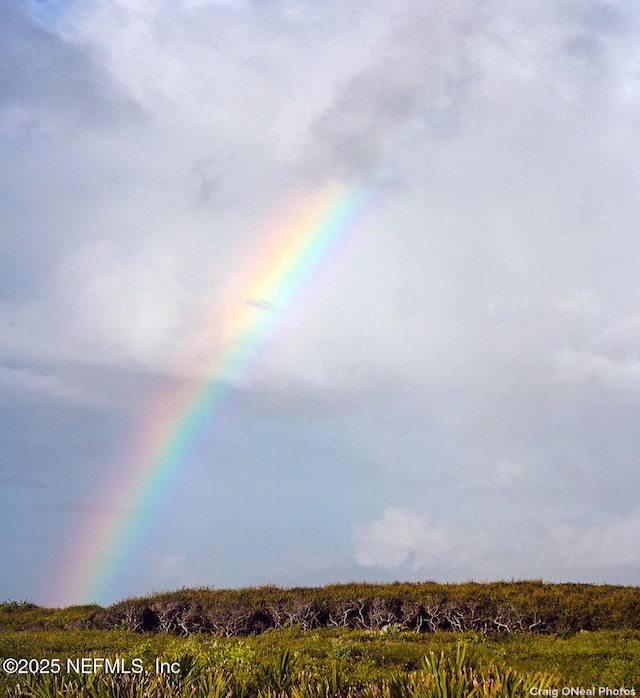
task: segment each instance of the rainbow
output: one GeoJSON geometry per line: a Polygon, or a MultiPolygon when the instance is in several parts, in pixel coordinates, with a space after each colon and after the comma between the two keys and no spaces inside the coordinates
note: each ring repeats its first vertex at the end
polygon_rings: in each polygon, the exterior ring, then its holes
{"type": "Polygon", "coordinates": [[[339,186],[331,186],[319,194],[298,199],[286,216],[267,228],[266,243],[234,281],[235,292],[222,319],[217,315],[215,325],[219,340],[198,379],[181,381],[180,387],[170,395],[164,394],[150,407],[135,437],[133,447],[126,458],[126,467],[118,467],[117,487],[105,488],[100,505],[91,510],[91,519],[76,536],[62,564],[62,576],[54,588],[53,605],[63,606],[108,598],[132,554],[142,543],[153,512],[161,507],[163,500],[188,458],[190,449],[207,433],[219,428],[231,410],[237,391],[231,386],[241,384],[258,358],[268,349],[269,340],[294,304],[298,304],[321,276],[321,272],[361,225],[370,197],[364,189],[348,190],[339,186]]]}

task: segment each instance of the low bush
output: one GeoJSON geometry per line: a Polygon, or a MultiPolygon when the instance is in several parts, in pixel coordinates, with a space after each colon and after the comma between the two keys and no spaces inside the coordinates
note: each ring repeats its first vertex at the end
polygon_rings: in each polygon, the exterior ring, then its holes
{"type": "Polygon", "coordinates": [[[424,583],[375,585],[371,584],[332,585],[320,588],[292,588],[263,587],[235,590],[187,589],[123,601],[106,608],[91,607],[88,614],[74,617],[67,626],[105,629],[124,627],[137,632],[164,632],[181,635],[203,632],[224,636],[236,636],[260,633],[270,628],[297,627],[304,629],[335,627],[354,629],[378,629],[395,626],[425,632],[446,631],[492,633],[536,632],[541,633],[609,629],[640,629],[640,588],[608,585],[566,584],[545,584],[539,581],[449,584],[424,583]]]}

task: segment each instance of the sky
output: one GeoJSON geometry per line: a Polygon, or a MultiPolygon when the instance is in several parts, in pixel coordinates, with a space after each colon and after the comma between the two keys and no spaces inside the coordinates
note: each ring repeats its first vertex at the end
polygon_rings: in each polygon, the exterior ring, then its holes
{"type": "Polygon", "coordinates": [[[540,579],[638,585],[640,581],[640,234],[640,7],[630,0],[450,0],[324,0],[6,0],[0,4],[0,526],[0,598],[54,605],[115,600],[183,586],[316,585],[347,581],[540,579]],[[249,295],[237,281],[247,268],[259,270],[274,223],[329,187],[365,193],[361,219],[287,302],[249,295]],[[153,501],[130,495],[127,478],[140,466],[132,455],[153,412],[179,389],[204,383],[224,388],[228,407],[211,413],[174,465],[170,483],[153,501]],[[229,307],[265,322],[269,330],[240,377],[205,371],[212,357],[224,349],[229,307]],[[123,543],[122,565],[109,576],[106,553],[96,542],[105,521],[141,528],[135,541],[123,543]],[[92,566],[109,581],[71,592],[70,571],[92,566]]]}

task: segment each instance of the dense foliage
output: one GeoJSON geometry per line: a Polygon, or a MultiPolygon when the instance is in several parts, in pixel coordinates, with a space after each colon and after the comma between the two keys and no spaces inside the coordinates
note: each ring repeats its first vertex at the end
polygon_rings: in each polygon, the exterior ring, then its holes
{"type": "Polygon", "coordinates": [[[15,698],[44,698],[65,697],[76,698],[80,696],[146,698],[187,698],[340,698],[441,698],[510,697],[527,695],[532,687],[541,690],[551,685],[554,679],[550,675],[531,673],[527,674],[483,662],[477,653],[460,643],[454,653],[434,652],[425,655],[418,670],[395,674],[380,680],[361,683],[348,683],[334,662],[328,674],[301,668],[288,650],[276,652],[268,663],[256,667],[254,671],[231,671],[222,667],[210,667],[190,654],[182,657],[179,670],[170,675],[117,675],[94,673],[69,676],[61,675],[44,677],[31,675],[8,691],[6,695],[15,698]]]}
{"type": "Polygon", "coordinates": [[[640,631],[604,631],[552,634],[529,633],[493,634],[442,632],[424,633],[392,627],[379,630],[355,630],[328,628],[304,631],[298,627],[269,630],[263,633],[241,637],[220,637],[210,634],[192,634],[186,637],[164,633],[137,633],[127,630],[81,630],[38,628],[26,630],[0,630],[0,658],[58,659],[64,669],[56,676],[33,672],[0,674],[0,695],[22,695],[129,696],[188,695],[190,685],[196,697],[208,681],[244,694],[248,698],[267,694],[273,677],[287,676],[292,687],[314,686],[312,695],[322,695],[321,690],[336,678],[342,695],[368,695],[387,689],[391,698],[391,686],[416,684],[425,668],[425,657],[445,655],[445,666],[455,657],[458,644],[466,645],[474,674],[479,682],[491,682],[491,676],[532,678],[551,673],[554,686],[597,686],[634,688],[640,696],[640,631]],[[135,660],[143,663],[149,674],[90,672],[79,676],[64,665],[67,658],[75,663],[82,657],[111,658],[129,668],[135,660]],[[155,661],[179,663],[179,674],[156,674],[153,669],[155,661]],[[196,661],[199,677],[189,669],[196,661]]]}
{"type": "MultiPolygon", "coordinates": [[[[186,589],[121,601],[107,608],[89,607],[68,621],[68,627],[104,629],[123,627],[139,632],[163,632],[185,635],[196,632],[228,636],[239,636],[264,632],[268,629],[299,626],[304,629],[335,627],[355,629],[378,629],[388,626],[396,626],[421,632],[449,631],[500,632],[558,632],[607,629],[640,629],[640,588],[608,585],[571,584],[546,584],[540,581],[446,584],[435,583],[353,584],[332,585],[319,588],[283,588],[268,586],[236,590],[186,589]]],[[[0,625],[4,617],[0,611],[0,625]]]]}
{"type": "Polygon", "coordinates": [[[528,686],[604,686],[640,690],[640,589],[633,587],[547,583],[531,581],[478,584],[354,584],[292,589],[264,587],[235,590],[185,589],[121,601],[106,608],[95,605],[46,610],[28,602],[0,603],[0,659],[44,658],[64,664],[67,658],[96,657],[122,662],[125,667],[136,661],[145,663],[143,673],[75,672],[68,667],[56,674],[6,672],[0,675],[0,694],[13,698],[37,696],[147,696],[214,696],[260,698],[315,696],[324,698],[466,696],[499,696],[528,695],[528,686]],[[154,660],[179,663],[178,673],[154,673],[154,660]]]}

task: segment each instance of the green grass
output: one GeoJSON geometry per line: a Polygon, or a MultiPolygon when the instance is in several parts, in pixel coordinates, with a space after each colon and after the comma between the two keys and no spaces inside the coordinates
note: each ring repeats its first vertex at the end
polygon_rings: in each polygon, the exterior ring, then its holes
{"type": "Polygon", "coordinates": [[[94,605],[45,610],[27,602],[0,603],[0,659],[35,660],[22,675],[0,670],[0,695],[14,698],[91,697],[148,698],[217,696],[227,698],[435,698],[532,695],[528,689],[550,688],[549,696],[562,695],[562,687],[605,687],[626,696],[621,687],[640,695],[640,588],[601,585],[546,585],[536,580],[528,582],[446,585],[436,583],[376,585],[355,584],[309,589],[281,589],[274,587],[234,590],[187,589],[119,602],[105,609],[94,605]],[[106,658],[135,673],[106,674],[99,671],[77,675],[66,666],[67,658],[106,658]],[[155,660],[173,664],[178,673],[155,674],[155,660]],[[60,674],[38,675],[36,669],[47,666],[61,666],[60,674]]]}
{"type": "MultiPolygon", "coordinates": [[[[446,657],[455,656],[457,646],[462,643],[475,653],[480,667],[494,667],[504,673],[510,668],[524,675],[552,673],[554,685],[626,687],[640,689],[640,631],[603,631],[558,635],[517,634],[488,637],[476,634],[439,632],[431,634],[395,629],[379,631],[338,629],[320,629],[305,631],[295,628],[271,630],[256,636],[222,638],[209,635],[192,635],[185,638],[161,634],[138,634],[125,630],[77,630],[49,629],[12,630],[5,627],[0,632],[0,657],[29,658],[58,658],[91,656],[142,660],[147,668],[152,666],[156,657],[166,661],[183,661],[187,658],[194,658],[202,670],[221,672],[245,684],[256,695],[261,687],[277,685],[273,662],[286,654],[290,676],[329,680],[333,672],[339,676],[342,685],[361,688],[367,685],[380,685],[397,677],[408,677],[424,668],[424,656],[444,652],[446,657]]],[[[21,677],[0,675],[0,695],[9,695],[21,677]]]]}

